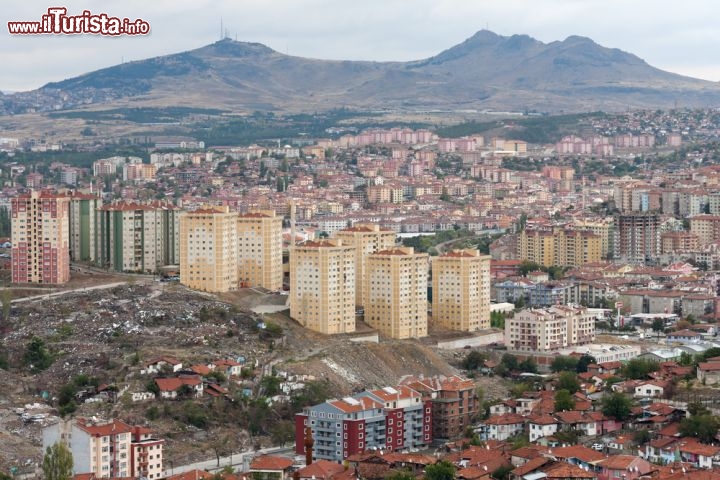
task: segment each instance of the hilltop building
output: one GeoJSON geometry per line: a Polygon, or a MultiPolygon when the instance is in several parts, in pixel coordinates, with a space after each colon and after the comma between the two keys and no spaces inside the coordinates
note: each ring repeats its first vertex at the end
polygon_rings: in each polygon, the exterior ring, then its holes
{"type": "Polygon", "coordinates": [[[382,229],[379,225],[366,223],[359,223],[354,226],[335,232],[334,236],[342,240],[344,245],[350,245],[355,247],[355,269],[356,275],[355,304],[359,307],[363,305],[364,289],[364,282],[366,271],[366,262],[368,255],[387,249],[392,248],[395,244],[396,233],[391,230],[382,229]]]}
{"type": "Polygon", "coordinates": [[[455,250],[439,256],[432,258],[432,304],[433,320],[448,329],[463,331],[474,331],[490,328],[490,256],[480,254],[478,250],[466,249],[468,250],[455,250]]]}
{"type": "Polygon", "coordinates": [[[69,198],[48,192],[34,191],[11,198],[11,230],[12,234],[11,267],[11,278],[13,283],[63,284],[70,279],[70,265],[69,250],[70,246],[69,223],[69,198]]]}
{"type": "Polygon", "coordinates": [[[428,255],[423,253],[415,253],[412,247],[398,247],[377,252],[367,257],[364,290],[365,322],[385,335],[397,339],[419,338],[427,335],[427,313],[428,255]]]}
{"type": "Polygon", "coordinates": [[[290,315],[303,326],[312,330],[326,334],[350,333],[355,331],[355,246],[345,245],[341,239],[325,239],[316,241],[308,240],[291,247],[290,254],[290,315]]]}

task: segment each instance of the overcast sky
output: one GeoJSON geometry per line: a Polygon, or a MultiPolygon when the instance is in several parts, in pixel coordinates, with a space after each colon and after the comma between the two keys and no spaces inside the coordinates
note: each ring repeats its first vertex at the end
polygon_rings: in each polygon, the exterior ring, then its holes
{"type": "Polygon", "coordinates": [[[305,0],[74,0],[40,2],[33,0],[17,2],[4,0],[0,12],[2,24],[0,39],[0,91],[26,90],[116,64],[198,48],[219,39],[221,18],[228,35],[241,41],[260,42],[280,52],[313,58],[363,60],[414,60],[431,56],[462,41],[484,27],[501,35],[527,34],[547,43],[574,35],[587,36],[603,46],[617,48],[637,55],[656,67],[672,72],[720,82],[720,2],[716,0],[305,0]],[[7,21],[39,21],[48,8],[59,5],[66,6],[70,15],[80,15],[83,10],[150,22],[151,32],[148,36],[124,37],[41,35],[9,35],[7,21]]]}

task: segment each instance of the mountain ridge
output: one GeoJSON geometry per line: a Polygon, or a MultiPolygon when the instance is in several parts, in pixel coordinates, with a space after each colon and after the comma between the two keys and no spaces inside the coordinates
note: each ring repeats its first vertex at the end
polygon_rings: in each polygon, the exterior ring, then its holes
{"type": "Polygon", "coordinates": [[[260,43],[234,41],[227,38],[193,50],[120,64],[48,84],[32,92],[21,92],[0,97],[1,113],[18,113],[30,107],[28,98],[34,98],[35,103],[56,110],[79,108],[101,104],[125,104],[129,101],[138,106],[185,106],[223,108],[234,111],[270,110],[277,111],[319,111],[342,107],[361,109],[399,109],[458,108],[541,111],[545,112],[598,110],[617,111],[633,108],[696,107],[720,105],[720,84],[659,70],[635,55],[619,49],[602,47],[586,36],[569,36],[564,40],[545,43],[524,34],[502,36],[487,30],[480,30],[464,41],[425,59],[387,62],[315,59],[286,55],[260,43]]]}

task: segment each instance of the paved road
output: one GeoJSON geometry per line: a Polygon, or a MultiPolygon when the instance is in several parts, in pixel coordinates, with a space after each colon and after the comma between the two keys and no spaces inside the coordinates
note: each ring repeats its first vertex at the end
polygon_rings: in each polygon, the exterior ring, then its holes
{"type": "Polygon", "coordinates": [[[76,288],[75,289],[59,291],[15,299],[11,300],[12,304],[31,301],[48,299],[61,296],[66,294],[92,291],[97,290],[109,289],[124,285],[128,283],[126,280],[122,282],[116,282],[107,284],[76,288]]]}
{"type": "Polygon", "coordinates": [[[271,447],[255,451],[251,450],[235,453],[229,456],[224,457],[220,457],[219,461],[215,458],[205,461],[180,466],[176,465],[168,464],[170,462],[165,462],[166,469],[164,473],[165,477],[197,469],[201,470],[214,471],[220,470],[227,466],[231,466],[238,471],[248,471],[250,463],[254,457],[266,454],[286,454],[292,452],[294,448],[288,447],[271,447]]]}

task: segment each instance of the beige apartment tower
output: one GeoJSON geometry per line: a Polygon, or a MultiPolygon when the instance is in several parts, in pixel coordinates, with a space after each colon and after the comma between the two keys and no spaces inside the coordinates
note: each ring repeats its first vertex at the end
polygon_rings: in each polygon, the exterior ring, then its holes
{"type": "Polygon", "coordinates": [[[180,216],[180,282],[192,289],[210,292],[225,292],[236,289],[238,285],[238,263],[237,230],[238,212],[231,212],[227,206],[198,209],[192,212],[183,212],[180,216]]]}
{"type": "Polygon", "coordinates": [[[11,199],[11,232],[12,238],[11,261],[11,278],[13,283],[27,283],[60,284],[67,282],[70,277],[70,268],[69,247],[70,243],[69,228],[69,198],[48,192],[31,191],[31,193],[23,194],[11,199]]]}
{"type": "Polygon", "coordinates": [[[303,326],[314,331],[326,334],[350,333],[355,331],[355,247],[344,245],[340,239],[325,239],[316,241],[308,240],[291,247],[290,254],[290,316],[303,326]]]}
{"type": "Polygon", "coordinates": [[[470,332],[490,328],[490,256],[480,254],[479,250],[467,249],[465,250],[455,250],[432,258],[432,306],[433,318],[436,323],[448,329],[470,332]]]}
{"type": "Polygon", "coordinates": [[[345,245],[351,245],[355,247],[355,263],[356,281],[355,302],[356,306],[362,306],[364,295],[364,284],[366,260],[369,254],[394,247],[396,236],[395,231],[389,230],[381,229],[379,225],[368,223],[359,223],[352,227],[345,229],[336,232],[334,236],[341,239],[345,245]]]}
{"type": "Polygon", "coordinates": [[[414,252],[413,248],[398,247],[377,252],[367,256],[364,291],[365,321],[386,336],[397,339],[417,338],[427,336],[427,301],[428,255],[414,252]]]}
{"type": "Polygon", "coordinates": [[[276,215],[274,211],[257,211],[239,215],[237,222],[238,259],[238,276],[241,287],[259,286],[273,291],[282,289],[283,274],[282,257],[282,218],[276,215]]]}

